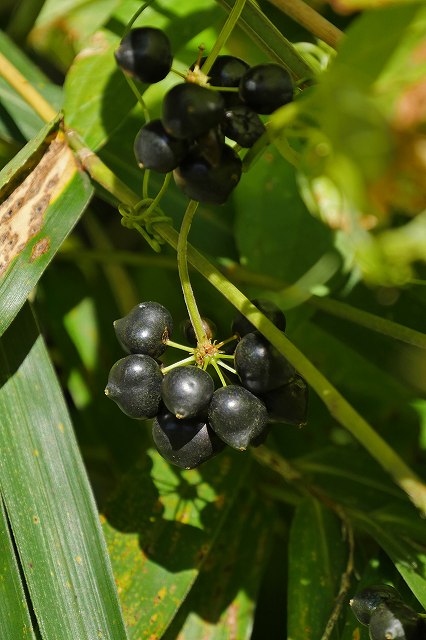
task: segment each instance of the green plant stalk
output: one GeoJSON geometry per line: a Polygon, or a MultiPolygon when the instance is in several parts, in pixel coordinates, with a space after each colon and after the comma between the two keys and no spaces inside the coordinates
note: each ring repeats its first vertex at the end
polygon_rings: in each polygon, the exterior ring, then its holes
{"type": "Polygon", "coordinates": [[[203,73],[208,74],[212,66],[231,34],[239,19],[245,4],[246,0],[236,0],[236,1],[214,45],[201,69],[203,73]]]}
{"type": "Polygon", "coordinates": [[[137,19],[142,13],[147,8],[153,3],[153,0],[147,0],[133,15],[129,22],[128,23],[123,33],[122,38],[123,39],[129,32],[133,26],[133,25],[137,19]]]}
{"type": "Polygon", "coordinates": [[[201,344],[207,341],[207,337],[204,330],[203,325],[192,288],[189,277],[187,255],[187,251],[188,245],[187,240],[192,221],[199,204],[197,201],[191,200],[188,205],[183,218],[176,248],[177,250],[177,257],[178,271],[187,310],[197,338],[197,343],[201,344]]]}
{"type": "MultiPolygon", "coordinates": [[[[187,257],[193,266],[238,310],[243,313],[254,325],[291,363],[300,373],[317,393],[336,420],[350,432],[406,493],[422,514],[426,516],[426,486],[399,456],[354,409],[326,378],[252,303],[217,269],[196,250],[190,246],[186,246],[187,257]]],[[[67,132],[69,142],[93,180],[101,185],[116,198],[118,202],[135,206],[139,199],[135,193],[120,180],[116,176],[92,151],[86,148],[76,133],[67,132]]],[[[0,73],[36,111],[32,100],[35,93],[42,103],[47,104],[44,99],[32,88],[31,92],[21,91],[22,80],[29,85],[20,73],[5,59],[8,64],[8,71],[5,75],[0,56],[0,73]]],[[[178,234],[169,224],[159,223],[155,227],[160,236],[177,250],[178,234]]],[[[47,112],[42,108],[46,121],[51,121],[53,109],[49,108],[47,112]]],[[[36,98],[36,104],[41,104],[36,98]]]]}

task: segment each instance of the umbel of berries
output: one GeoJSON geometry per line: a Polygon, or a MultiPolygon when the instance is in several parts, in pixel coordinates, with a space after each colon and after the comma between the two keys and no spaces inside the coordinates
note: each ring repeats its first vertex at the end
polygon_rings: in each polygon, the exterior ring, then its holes
{"type": "Polygon", "coordinates": [[[164,78],[169,73],[172,63],[172,54],[169,40],[164,32],[154,27],[141,27],[130,30],[128,34],[124,37],[115,53],[115,57],[118,64],[123,70],[136,77],[142,82],[151,84],[158,82],[164,78]]]}

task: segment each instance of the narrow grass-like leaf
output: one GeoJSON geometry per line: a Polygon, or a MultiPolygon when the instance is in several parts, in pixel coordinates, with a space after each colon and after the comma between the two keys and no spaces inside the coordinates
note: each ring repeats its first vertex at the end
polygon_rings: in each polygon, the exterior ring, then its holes
{"type": "MultiPolygon", "coordinates": [[[[16,45],[5,33],[0,31],[0,51],[20,72],[35,89],[55,108],[59,110],[62,103],[62,90],[48,79],[43,73],[16,45]]],[[[10,86],[7,82],[0,77],[0,104],[7,114],[9,119],[14,122],[24,138],[28,140],[34,137],[43,126],[44,122],[35,112],[10,86]]],[[[0,110],[0,120],[7,124],[4,113],[0,110]]],[[[6,125],[9,130],[11,125],[6,125]]]]}
{"type": "Polygon", "coordinates": [[[44,640],[74,639],[83,640],[105,639],[125,640],[126,635],[96,508],[61,392],[44,343],[38,331],[29,307],[25,306],[0,341],[0,370],[2,374],[2,385],[0,389],[0,412],[2,416],[2,428],[0,432],[0,482],[8,516],[35,614],[44,640]]]}
{"type": "MultiPolygon", "coordinates": [[[[312,77],[313,71],[309,65],[293,46],[281,33],[261,10],[257,4],[251,0],[248,0],[245,5],[242,14],[238,23],[250,37],[273,61],[283,65],[291,71],[297,79],[308,78],[312,77]]],[[[219,0],[220,4],[229,12],[232,8],[234,3],[232,0],[219,0]]]]}
{"type": "Polygon", "coordinates": [[[62,134],[58,132],[47,139],[44,146],[40,146],[40,137],[36,143],[31,143],[27,151],[23,150],[19,160],[23,163],[26,152],[31,165],[23,172],[17,165],[17,161],[12,161],[12,170],[6,166],[0,174],[0,183],[5,183],[0,195],[3,201],[0,207],[0,303],[2,307],[2,313],[0,321],[0,335],[3,333],[24,302],[58,249],[81,215],[93,194],[93,188],[87,176],[80,169],[62,134]],[[36,158],[34,154],[38,149],[40,153],[36,158]]]}
{"type": "Polygon", "coordinates": [[[11,539],[3,503],[0,499],[0,556],[1,560],[0,579],[0,637],[9,640],[35,640],[35,637],[18,566],[11,539]]]}
{"type": "Polygon", "coordinates": [[[246,480],[250,460],[248,456],[223,452],[216,458],[194,470],[183,471],[168,464],[156,452],[150,451],[143,461],[125,477],[116,495],[106,509],[104,529],[129,635],[134,640],[142,638],[160,638],[185,599],[212,547],[231,508],[234,518],[238,519],[239,507],[237,499],[242,483],[246,480]]]}
{"type": "Polygon", "coordinates": [[[334,606],[334,601],[339,589],[340,577],[344,568],[345,556],[347,552],[345,543],[343,539],[341,522],[330,510],[325,508],[320,502],[308,497],[297,509],[290,531],[289,554],[288,609],[288,638],[292,640],[316,640],[321,637],[334,606]]]}

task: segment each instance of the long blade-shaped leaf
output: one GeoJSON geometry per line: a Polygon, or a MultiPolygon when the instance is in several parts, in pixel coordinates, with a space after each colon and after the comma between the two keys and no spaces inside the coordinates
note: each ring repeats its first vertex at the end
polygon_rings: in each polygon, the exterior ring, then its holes
{"type": "Polygon", "coordinates": [[[23,304],[45,269],[83,212],[93,193],[93,189],[87,176],[80,169],[62,134],[58,132],[47,139],[43,145],[37,136],[36,143],[30,142],[20,153],[20,163],[28,162],[23,171],[16,161],[11,162],[12,167],[6,166],[0,174],[0,185],[4,183],[0,196],[3,201],[0,207],[0,303],[2,310],[0,321],[0,336],[4,331],[23,304]]]}
{"type": "Polygon", "coordinates": [[[0,391],[0,414],[3,420],[0,435],[0,484],[27,585],[39,626],[44,640],[91,640],[96,639],[125,640],[126,635],[96,508],[61,392],[44,344],[28,306],[24,308],[0,342],[0,371],[4,374],[0,391]]]}
{"type": "Polygon", "coordinates": [[[1,560],[0,583],[0,637],[9,640],[34,640],[34,636],[32,624],[26,602],[17,562],[10,537],[8,525],[3,503],[0,499],[0,556],[1,560]]]}

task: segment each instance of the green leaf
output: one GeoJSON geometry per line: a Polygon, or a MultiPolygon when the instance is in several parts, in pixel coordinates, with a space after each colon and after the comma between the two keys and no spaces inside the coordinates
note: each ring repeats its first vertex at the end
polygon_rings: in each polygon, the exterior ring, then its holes
{"type": "MultiPolygon", "coordinates": [[[[30,140],[42,129],[45,123],[25,101],[10,86],[4,79],[0,77],[0,121],[0,128],[10,132],[14,139],[19,141],[23,139],[30,140]],[[18,132],[12,126],[11,122],[15,123],[18,132]]],[[[62,90],[51,82],[40,70],[15,44],[6,34],[0,31],[0,51],[18,70],[35,89],[55,108],[59,110],[62,103],[62,90]]]]}
{"type": "Polygon", "coordinates": [[[237,211],[236,224],[236,237],[242,264],[250,270],[277,277],[289,283],[293,283],[317,262],[332,246],[332,233],[310,215],[299,195],[296,181],[294,168],[283,160],[275,147],[271,147],[258,161],[253,169],[244,175],[234,196],[237,211]]]}
{"type": "Polygon", "coordinates": [[[62,134],[58,132],[45,140],[45,144],[41,145],[41,136],[27,146],[12,162],[10,169],[7,165],[0,174],[0,184],[4,185],[1,193],[3,200],[0,211],[2,261],[0,267],[0,298],[3,310],[0,321],[0,335],[3,333],[22,305],[68,234],[76,223],[91,198],[93,191],[89,178],[80,169],[62,134]],[[26,163],[24,173],[19,167],[19,163],[26,163]]]}
{"type": "Polygon", "coordinates": [[[157,453],[150,450],[141,463],[127,474],[112,501],[106,507],[104,529],[124,614],[130,637],[135,640],[142,637],[160,637],[185,599],[212,547],[229,512],[238,513],[238,497],[241,485],[246,479],[250,461],[243,455],[223,453],[198,469],[190,471],[183,471],[168,464],[157,453]]]}
{"type": "Polygon", "coordinates": [[[82,137],[90,149],[97,150],[102,146],[135,104],[136,99],[130,89],[122,72],[117,66],[114,56],[114,50],[118,45],[119,39],[108,32],[102,31],[93,38],[90,47],[84,50],[77,56],[66,77],[64,88],[64,114],[66,126],[71,129],[75,129],[82,137]]]}
{"type": "Polygon", "coordinates": [[[223,527],[188,597],[165,636],[164,640],[203,638],[203,640],[242,640],[250,638],[252,629],[255,603],[261,577],[271,544],[271,510],[265,502],[259,500],[259,495],[249,487],[249,491],[243,490],[238,498],[238,504],[231,510],[223,527]]]}
{"type": "Polygon", "coordinates": [[[0,410],[2,417],[2,428],[0,434],[0,482],[8,516],[35,614],[44,640],[63,638],[125,640],[126,636],[110,566],[95,504],[59,386],[43,341],[39,334],[30,310],[26,305],[1,340],[0,365],[3,381],[0,391],[0,410]]]}
{"type": "MultiPolygon", "coordinates": [[[[291,71],[294,76],[299,79],[312,77],[314,71],[293,46],[280,32],[261,10],[256,2],[252,0],[248,0],[244,7],[238,24],[250,37],[270,58],[273,61],[283,65],[291,71]]],[[[219,0],[220,3],[229,13],[235,3],[230,0],[219,0]]]]}
{"type": "Polygon", "coordinates": [[[32,624],[22,584],[17,561],[10,536],[10,534],[3,502],[0,500],[0,556],[1,560],[0,581],[0,633],[2,637],[11,640],[35,640],[32,624]]]}
{"type": "Polygon", "coordinates": [[[334,601],[339,589],[341,575],[345,566],[345,557],[348,553],[343,537],[341,522],[332,512],[315,499],[307,498],[297,508],[291,527],[289,549],[288,614],[288,640],[316,640],[322,636],[334,605],[334,601]]]}

